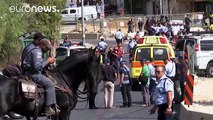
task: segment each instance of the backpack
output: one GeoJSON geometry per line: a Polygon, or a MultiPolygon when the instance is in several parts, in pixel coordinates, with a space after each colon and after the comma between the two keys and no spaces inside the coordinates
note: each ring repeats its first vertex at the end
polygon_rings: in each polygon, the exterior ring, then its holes
{"type": "Polygon", "coordinates": [[[4,76],[11,77],[20,77],[18,76],[23,75],[23,71],[19,65],[15,64],[9,64],[11,65],[7,65],[2,71],[2,73],[4,76]]]}

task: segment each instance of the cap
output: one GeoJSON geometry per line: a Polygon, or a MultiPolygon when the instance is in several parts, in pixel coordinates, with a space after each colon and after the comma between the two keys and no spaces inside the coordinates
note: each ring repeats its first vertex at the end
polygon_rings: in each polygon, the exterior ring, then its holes
{"type": "Polygon", "coordinates": [[[102,36],[101,35],[99,39],[103,41],[104,41],[104,37],[102,36]]]}
{"type": "Polygon", "coordinates": [[[123,60],[119,63],[127,63],[125,62],[127,61],[123,60]]]}
{"type": "Polygon", "coordinates": [[[48,49],[52,49],[52,46],[49,40],[45,38],[46,39],[42,39],[40,42],[40,43],[45,45],[48,49]]]}
{"type": "Polygon", "coordinates": [[[46,38],[42,33],[39,32],[35,34],[33,38],[35,40],[40,40],[46,38]]]}
{"type": "Polygon", "coordinates": [[[146,59],[142,59],[141,62],[145,63],[146,61],[146,59]]]}

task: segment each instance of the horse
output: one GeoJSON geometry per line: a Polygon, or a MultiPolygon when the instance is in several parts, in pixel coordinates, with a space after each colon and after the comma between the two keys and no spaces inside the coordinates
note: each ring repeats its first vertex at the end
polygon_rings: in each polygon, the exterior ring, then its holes
{"type": "MultiPolygon", "coordinates": [[[[47,75],[52,79],[60,79],[53,81],[60,87],[56,87],[56,94],[57,104],[60,108],[61,111],[58,116],[52,116],[51,119],[53,120],[57,119],[62,120],[69,120],[71,114],[71,110],[76,106],[78,98],[78,93],[77,95],[78,88],[82,81],[85,81],[86,86],[88,95],[92,96],[96,94],[97,90],[98,84],[102,78],[101,68],[100,63],[100,58],[95,54],[96,48],[94,49],[90,48],[85,50],[79,51],[75,51],[72,55],[68,57],[55,67],[51,70],[47,70],[47,75]]],[[[24,116],[26,116],[27,120],[31,120],[32,116],[34,120],[38,116],[44,116],[44,102],[45,100],[44,93],[40,91],[37,95],[39,99],[33,99],[31,100],[23,98],[22,93],[20,86],[20,82],[15,78],[11,78],[1,75],[0,78],[0,118],[1,118],[10,111],[12,111],[24,116]]]]}

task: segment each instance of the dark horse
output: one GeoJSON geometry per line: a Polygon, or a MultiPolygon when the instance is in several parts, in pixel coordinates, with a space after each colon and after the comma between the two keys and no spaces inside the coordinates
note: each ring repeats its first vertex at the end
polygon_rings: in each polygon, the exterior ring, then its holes
{"type": "MultiPolygon", "coordinates": [[[[73,52],[73,54],[60,63],[57,67],[52,70],[53,71],[49,70],[49,76],[54,77],[50,79],[61,79],[59,80],[55,80],[57,87],[56,91],[57,103],[61,110],[61,111],[57,117],[52,117],[52,119],[69,120],[71,111],[77,103],[78,96],[77,94],[78,88],[81,82],[85,81],[87,88],[88,95],[92,95],[96,94],[97,90],[97,86],[99,82],[102,78],[101,69],[99,62],[99,57],[95,53],[95,49],[90,48],[85,50],[73,52]]],[[[20,83],[17,79],[5,77],[6,76],[0,76],[0,117],[2,117],[10,111],[13,111],[19,114],[26,116],[28,120],[35,115],[35,108],[36,110],[35,100],[27,100],[22,97],[22,93],[20,89],[20,83]]],[[[44,111],[44,94],[45,93],[41,92],[38,94],[39,98],[38,116],[42,116],[44,111]]]]}

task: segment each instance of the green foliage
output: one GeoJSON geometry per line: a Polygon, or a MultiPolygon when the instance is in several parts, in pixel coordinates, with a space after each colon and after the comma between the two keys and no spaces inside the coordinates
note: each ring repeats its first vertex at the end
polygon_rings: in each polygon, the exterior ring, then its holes
{"type": "MultiPolygon", "coordinates": [[[[27,29],[26,19],[27,15],[24,14],[26,13],[16,12],[10,12],[9,9],[10,6],[21,6],[23,2],[20,0],[1,0],[0,3],[0,29],[0,56],[1,62],[6,63],[8,63],[13,62],[11,57],[13,56],[11,55],[17,54],[18,50],[20,49],[20,45],[18,39],[17,39],[19,35],[23,34],[27,29]]],[[[16,60],[17,62],[17,59],[16,60]]]]}
{"type": "Polygon", "coordinates": [[[54,40],[59,40],[60,32],[59,33],[60,28],[60,24],[61,16],[60,10],[62,9],[64,8],[66,0],[13,0],[0,0],[0,50],[0,54],[1,64],[8,63],[14,63],[14,61],[18,62],[17,58],[18,59],[20,58],[21,48],[22,47],[20,42],[18,39],[19,36],[27,32],[34,31],[38,31],[42,32],[51,40],[56,41],[54,40]],[[12,12],[9,10],[10,6],[15,6],[18,8],[24,6],[24,3],[30,4],[30,6],[55,6],[57,7],[55,8],[59,10],[59,12],[41,12],[43,13],[35,12],[12,12]]]}
{"type": "Polygon", "coordinates": [[[48,6],[48,7],[52,6],[56,6],[56,10],[57,8],[58,12],[48,12],[36,13],[34,14],[34,18],[32,24],[30,25],[34,31],[40,31],[44,33],[50,40],[55,41],[59,40],[60,36],[60,26],[61,14],[60,10],[64,8],[66,0],[54,0],[50,1],[46,0],[38,0],[34,1],[28,1],[31,5],[44,6],[48,6]]]}

